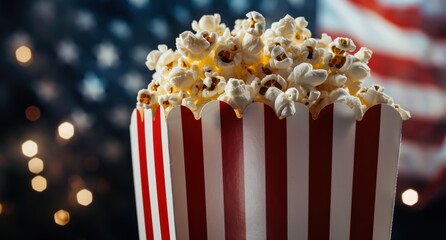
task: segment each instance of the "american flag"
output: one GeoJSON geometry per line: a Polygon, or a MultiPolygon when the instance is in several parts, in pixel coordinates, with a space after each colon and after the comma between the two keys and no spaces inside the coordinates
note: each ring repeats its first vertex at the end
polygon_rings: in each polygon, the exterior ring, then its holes
{"type": "Polygon", "coordinates": [[[441,184],[435,183],[441,179],[438,175],[444,174],[446,159],[446,144],[444,140],[446,129],[446,29],[442,24],[446,23],[446,1],[396,0],[340,0],[336,1],[320,0],[317,18],[319,32],[326,32],[334,37],[339,35],[351,37],[358,46],[366,46],[373,50],[373,56],[369,64],[372,71],[372,77],[367,81],[380,83],[394,99],[409,110],[413,117],[410,121],[405,122],[403,126],[403,141],[400,162],[400,178],[410,175],[433,182],[427,188],[420,193],[420,204],[424,204],[440,190],[441,184]]]}
{"type": "Polygon", "coordinates": [[[442,138],[446,129],[445,70],[446,4],[444,0],[356,0],[352,1],[336,0],[183,0],[160,1],[154,0],[102,0],[98,1],[18,0],[0,2],[0,111],[2,115],[0,121],[0,239],[135,239],[137,232],[130,154],[129,117],[134,105],[137,91],[149,83],[151,72],[145,68],[144,63],[147,53],[161,43],[173,48],[178,34],[191,28],[190,23],[205,14],[221,13],[223,22],[232,27],[235,19],[244,18],[244,14],[252,10],[261,12],[270,24],[288,14],[294,17],[303,16],[309,21],[309,28],[317,38],[323,31],[335,36],[351,36],[356,44],[371,48],[375,53],[370,62],[373,78],[369,81],[379,81],[398,103],[412,112],[413,119],[404,123],[398,192],[412,187],[419,192],[422,209],[415,211],[415,207],[405,207],[397,197],[393,239],[445,239],[444,227],[446,223],[445,196],[440,194],[446,181],[446,172],[442,167],[446,159],[446,148],[442,138]],[[36,175],[28,171],[29,157],[23,156],[20,150],[22,144],[29,139],[34,140],[39,148],[37,155],[46,165],[41,175],[47,179],[48,188],[41,192],[33,191],[30,181],[36,175]],[[66,121],[72,123],[76,134],[69,140],[63,140],[57,136],[58,125],[66,121]],[[76,192],[85,187],[93,193],[93,204],[81,207],[76,200],[76,192]],[[66,226],[56,225],[53,214],[62,208],[70,212],[71,220],[66,226]],[[17,61],[16,52],[22,45],[25,56],[28,47],[33,57],[25,63],[17,61]]]}

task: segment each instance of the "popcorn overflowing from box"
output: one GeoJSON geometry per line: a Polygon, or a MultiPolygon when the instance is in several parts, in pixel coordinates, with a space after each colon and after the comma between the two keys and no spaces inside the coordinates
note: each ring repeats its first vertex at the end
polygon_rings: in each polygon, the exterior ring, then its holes
{"type": "Polygon", "coordinates": [[[191,24],[193,31],[184,31],[176,40],[176,50],[168,49],[166,45],[161,45],[147,56],[146,67],[155,71],[148,87],[138,92],[137,103],[130,126],[139,233],[141,239],[286,239],[389,239],[391,228],[402,121],[410,118],[410,113],[393,102],[380,85],[363,86],[363,80],[370,76],[370,69],[367,65],[373,51],[363,47],[355,53],[356,47],[351,39],[341,37],[334,39],[324,33],[320,39],[312,38],[304,17],[294,18],[287,15],[267,29],[264,17],[259,12],[248,12],[245,19],[236,21],[232,31],[220,22],[220,14],[206,15],[191,24]]]}

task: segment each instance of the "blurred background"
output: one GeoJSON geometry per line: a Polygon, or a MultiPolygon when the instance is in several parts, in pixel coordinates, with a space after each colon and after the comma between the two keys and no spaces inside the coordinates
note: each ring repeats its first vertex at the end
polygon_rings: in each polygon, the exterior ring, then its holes
{"type": "Polygon", "coordinates": [[[266,18],[269,25],[289,13],[292,17],[305,16],[315,38],[325,31],[333,37],[346,36],[353,38],[357,46],[366,46],[375,51],[369,66],[373,69],[371,81],[384,85],[387,92],[412,113],[413,119],[404,123],[402,148],[396,200],[392,239],[446,239],[446,144],[444,140],[446,127],[446,0],[320,0],[316,1],[294,0],[227,0],[223,1],[209,0],[165,1],[147,0],[16,0],[0,2],[0,239],[137,239],[137,230],[128,128],[130,113],[135,105],[137,91],[150,83],[152,73],[144,65],[148,52],[163,43],[174,49],[176,36],[186,30],[190,30],[192,20],[197,20],[204,14],[221,13],[223,23],[232,28],[235,20],[252,10],[260,11],[266,18]]]}

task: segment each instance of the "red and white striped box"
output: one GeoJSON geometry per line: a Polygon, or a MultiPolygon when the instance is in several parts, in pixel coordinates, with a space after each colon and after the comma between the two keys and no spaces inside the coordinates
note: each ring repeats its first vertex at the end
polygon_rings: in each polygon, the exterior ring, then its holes
{"type": "Polygon", "coordinates": [[[376,240],[390,239],[402,123],[401,117],[391,106],[377,105],[368,110],[361,121],[356,121],[353,113],[346,105],[340,104],[329,105],[323,109],[316,120],[312,119],[307,107],[296,103],[296,114],[280,121],[269,106],[259,103],[249,104],[242,119],[237,118],[232,108],[224,102],[214,101],[204,106],[200,119],[196,120],[190,110],[185,107],[177,107],[171,110],[166,119],[163,111],[157,110],[154,117],[151,110],[135,110],[132,115],[130,128],[139,235],[141,239],[346,239],[376,240]]]}

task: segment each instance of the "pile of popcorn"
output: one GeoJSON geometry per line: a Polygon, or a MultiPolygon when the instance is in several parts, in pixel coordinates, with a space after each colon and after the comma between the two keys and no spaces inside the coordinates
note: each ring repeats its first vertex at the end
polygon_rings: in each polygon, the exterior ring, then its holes
{"type": "Polygon", "coordinates": [[[180,34],[176,41],[177,50],[168,49],[167,45],[159,45],[157,50],[152,51],[148,54],[146,64],[150,70],[154,70],[153,79],[147,89],[139,90],[136,107],[156,109],[160,104],[167,113],[175,106],[183,105],[191,109],[197,119],[199,118],[202,107],[211,100],[221,100],[232,106],[240,118],[247,105],[253,102],[261,102],[267,104],[273,108],[278,117],[283,118],[295,114],[294,101],[307,105],[314,118],[320,110],[331,103],[343,103],[350,107],[359,121],[366,110],[376,104],[387,104],[393,106],[404,120],[411,118],[409,112],[403,109],[386,94],[381,86],[376,84],[366,87],[362,86],[363,80],[370,76],[370,69],[367,64],[373,52],[364,46],[352,55],[357,47],[350,38],[337,38],[333,40],[329,35],[325,34],[319,39],[311,38],[311,32],[307,28],[308,22],[302,17],[294,18],[288,15],[271,25],[271,29],[265,29],[265,19],[260,13],[253,11],[246,14],[246,19],[236,21],[232,31],[221,22],[219,14],[205,15],[198,21],[191,22],[193,31],[186,31],[180,34]]]}

